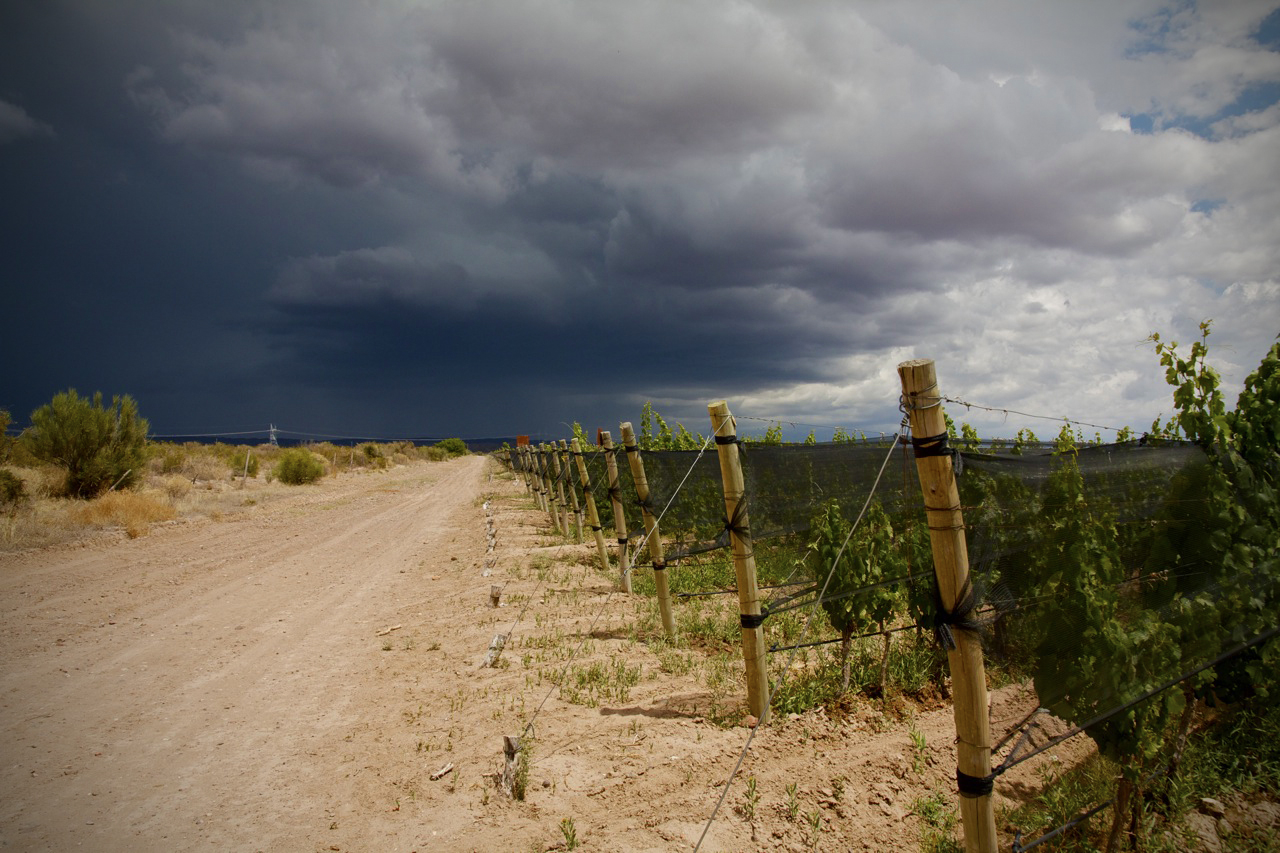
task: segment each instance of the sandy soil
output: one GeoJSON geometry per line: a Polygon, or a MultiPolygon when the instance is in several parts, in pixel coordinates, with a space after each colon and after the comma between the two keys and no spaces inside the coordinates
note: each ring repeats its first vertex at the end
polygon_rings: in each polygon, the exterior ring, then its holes
{"type": "MultiPolygon", "coordinates": [[[[692,850],[748,737],[746,728],[713,724],[705,715],[720,698],[695,665],[686,672],[635,639],[633,627],[650,603],[613,592],[612,577],[592,567],[593,546],[563,544],[517,483],[482,456],[340,477],[240,515],[162,525],[142,539],[111,533],[85,543],[0,556],[0,847],[25,850],[546,850],[565,843],[561,822],[569,817],[583,850],[692,850]],[[592,662],[639,667],[640,679],[621,697],[565,702],[550,682],[580,644],[572,673],[592,662]],[[538,705],[527,800],[512,803],[495,790],[504,734],[519,734],[538,705]],[[482,667],[489,642],[499,632],[511,634],[500,667],[482,667]],[[490,606],[490,585],[503,584],[504,607],[490,606]],[[486,524],[497,530],[496,547],[488,551],[486,524]]],[[[936,791],[954,803],[951,709],[941,702],[885,714],[868,700],[837,718],[819,710],[761,727],[703,850],[917,850],[921,825],[912,803],[936,791]],[[743,813],[746,777],[755,776],[761,795],[753,827],[743,813]],[[914,757],[908,716],[928,743],[923,762],[914,757]],[[786,788],[794,783],[799,816],[791,817],[786,788]]],[[[1037,788],[1039,760],[1002,779],[1000,790],[1017,797],[1037,788]]],[[[1026,700],[1007,688],[993,699],[995,716],[1020,715],[1026,700]]],[[[1075,762],[1085,747],[1076,745],[1043,760],[1075,762]]]]}

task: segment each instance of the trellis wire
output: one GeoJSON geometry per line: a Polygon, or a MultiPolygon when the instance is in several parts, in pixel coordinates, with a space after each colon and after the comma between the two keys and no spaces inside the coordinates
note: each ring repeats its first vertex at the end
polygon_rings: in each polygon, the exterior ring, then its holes
{"type": "MultiPolygon", "coordinates": [[[[729,790],[744,760],[760,724],[758,717],[751,729],[733,768],[694,848],[694,853],[698,853],[707,834],[726,798],[729,790]]],[[[882,476],[896,446],[896,443],[886,456],[858,516],[832,562],[831,568],[824,583],[819,598],[826,590],[853,534],[857,529],[878,488],[882,476]]],[[[770,691],[770,696],[785,684],[797,649],[792,649],[785,666],[777,687],[770,691]]],[[[808,614],[801,638],[807,637],[812,625],[813,610],[808,614]]],[[[904,418],[903,428],[907,423],[904,418]]]]}

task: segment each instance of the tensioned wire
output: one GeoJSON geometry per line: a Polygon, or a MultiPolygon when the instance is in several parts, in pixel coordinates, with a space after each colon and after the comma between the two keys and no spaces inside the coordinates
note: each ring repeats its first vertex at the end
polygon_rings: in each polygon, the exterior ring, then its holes
{"type": "MultiPolygon", "coordinates": [[[[971,402],[963,399],[943,396],[940,401],[962,405],[969,409],[975,409],[1008,415],[1012,414],[1032,418],[1108,430],[1119,433],[1122,428],[1092,423],[1061,416],[1050,416],[1024,412],[1004,407],[995,407],[971,402]]],[[[745,416],[739,418],[795,427],[809,426],[813,428],[846,430],[846,426],[840,425],[807,423],[783,418],[772,418],[745,416]]],[[[879,432],[881,438],[888,434],[879,432]]],[[[867,442],[875,440],[868,436],[867,442]]]]}
{"type": "MultiPolygon", "coordinates": [[[[660,530],[661,521],[677,497],[715,437],[714,434],[707,437],[697,455],[663,507],[662,511],[658,514],[654,528],[660,530]]],[[[647,529],[635,547],[633,553],[638,554],[642,553],[642,549],[646,546],[650,535],[647,529]]],[[[628,573],[634,568],[634,560],[629,562],[628,573]]]]}
{"type": "MultiPolygon", "coordinates": [[[[897,445],[896,440],[886,455],[859,514],[837,552],[819,595],[819,600],[825,593],[853,534],[858,528],[878,488],[880,481],[897,445]]],[[[751,729],[734,766],[724,785],[722,792],[694,848],[694,853],[698,853],[707,834],[726,798],[732,784],[741,767],[749,748],[760,725],[760,717],[751,729]]],[[[770,692],[771,696],[784,685],[791,668],[797,649],[793,648],[788,657],[778,684],[770,692]]],[[[806,638],[811,630],[815,610],[811,609],[807,616],[801,639],[806,638]]],[[[903,427],[907,426],[905,417],[903,427]]],[[[816,605],[816,600],[811,606],[816,605]]]]}
{"type": "MultiPolygon", "coordinates": [[[[594,631],[596,624],[607,609],[607,604],[620,587],[612,587],[579,643],[570,654],[561,668],[558,677],[538,705],[522,731],[521,739],[533,728],[534,721],[551,696],[560,686],[563,681],[568,668],[594,631]]],[[[658,518],[658,527],[663,516],[669,508],[707,448],[713,439],[708,438],[691,465],[689,470],[674,491],[658,518]]],[[[647,531],[637,548],[637,552],[649,540],[647,531]]]]}

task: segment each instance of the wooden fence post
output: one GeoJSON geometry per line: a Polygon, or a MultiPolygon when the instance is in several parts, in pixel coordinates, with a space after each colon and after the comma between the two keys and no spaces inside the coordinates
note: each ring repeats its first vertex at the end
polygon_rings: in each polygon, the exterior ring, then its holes
{"type": "Polygon", "coordinates": [[[752,714],[763,724],[769,714],[769,691],[766,654],[755,564],[749,527],[744,478],[739,457],[735,422],[724,400],[708,404],[721,469],[726,517],[729,521],[730,536],[740,605],[740,619],[748,692],[748,703],[752,714]]]}
{"type": "MultiPolygon", "coordinates": [[[[898,365],[927,518],[939,593],[945,613],[962,615],[973,606],[966,541],[960,501],[950,454],[946,447],[947,429],[933,359],[915,359],[898,365]]],[[[972,630],[954,629],[954,647],[947,650],[951,674],[957,750],[957,776],[966,853],[996,853],[997,839],[989,776],[991,769],[991,739],[984,663],[980,639],[972,630]]]]}
{"type": "Polygon", "coordinates": [[[582,489],[588,525],[593,533],[603,570],[607,572],[610,566],[609,558],[595,501],[585,459],[578,440],[574,438],[571,443],[571,453],[576,460],[582,489]]]}
{"type": "Polygon", "coordinates": [[[562,529],[560,511],[552,475],[552,465],[553,453],[547,450],[547,444],[543,443],[538,446],[541,459],[541,465],[548,504],[548,511],[551,516],[554,528],[558,534],[567,535],[567,527],[562,529]]]}
{"type": "Polygon", "coordinates": [[[544,512],[548,512],[548,505],[541,462],[541,453],[539,448],[529,445],[527,450],[530,467],[530,474],[538,507],[544,512]]]}
{"type": "Polygon", "coordinates": [[[555,492],[558,498],[558,505],[563,518],[563,525],[557,525],[558,529],[561,529],[564,536],[570,536],[569,513],[568,503],[565,493],[565,485],[564,478],[567,473],[562,467],[557,444],[554,440],[550,445],[549,455],[555,492]]]}
{"type": "Polygon", "coordinates": [[[655,577],[661,617],[667,639],[675,639],[676,632],[670,597],[669,586],[665,572],[666,568],[658,521],[649,503],[650,494],[641,456],[631,423],[627,422],[620,425],[621,431],[646,529],[646,536],[655,577]]]}
{"type": "MultiPolygon", "coordinates": [[[[575,521],[575,541],[581,543],[583,539],[583,518],[577,493],[572,484],[572,466],[570,459],[568,441],[561,439],[559,443],[560,452],[559,456],[563,464],[564,469],[563,482],[568,491],[575,521]]],[[[566,528],[568,525],[568,520],[566,516],[566,528]]]]}
{"type": "Polygon", "coordinates": [[[520,473],[524,483],[527,492],[536,498],[536,491],[533,487],[531,475],[529,468],[527,446],[517,446],[515,449],[515,458],[518,459],[520,473]]]}
{"type": "Polygon", "coordinates": [[[524,760],[520,739],[516,736],[507,735],[503,737],[504,745],[504,766],[500,781],[500,788],[507,797],[513,799],[523,799],[525,792],[519,789],[519,780],[521,773],[520,763],[524,760]]]}
{"type": "Polygon", "coordinates": [[[608,491],[610,496],[614,517],[619,556],[618,561],[621,574],[623,591],[628,594],[632,593],[632,588],[628,555],[628,532],[624,508],[621,500],[619,475],[610,432],[601,430],[601,445],[605,449],[608,478],[608,491]]]}

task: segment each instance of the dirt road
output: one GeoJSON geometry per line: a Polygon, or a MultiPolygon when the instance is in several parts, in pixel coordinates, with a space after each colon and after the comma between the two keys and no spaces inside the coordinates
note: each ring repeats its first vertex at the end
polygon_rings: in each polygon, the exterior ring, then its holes
{"type": "MultiPolygon", "coordinates": [[[[608,577],[587,566],[594,549],[556,541],[520,486],[481,457],[341,477],[223,521],[174,522],[134,541],[120,535],[0,559],[0,847],[23,850],[544,850],[565,841],[567,817],[584,850],[691,850],[745,739],[745,729],[711,725],[703,719],[715,691],[627,633],[649,604],[613,593],[608,577]],[[582,661],[634,662],[638,683],[616,696],[572,703],[550,691],[549,677],[572,652],[582,661]],[[529,798],[517,804],[498,796],[490,774],[501,767],[501,735],[518,733],[539,705],[529,798]],[[489,640],[498,632],[512,633],[502,668],[481,668],[489,640]],[[501,582],[510,607],[492,609],[487,592],[501,582]],[[499,546],[487,554],[486,516],[494,519],[499,546]]],[[[872,714],[834,722],[818,712],[761,730],[743,771],[761,779],[762,800],[755,832],[732,802],[717,820],[704,849],[810,849],[917,849],[918,827],[910,805],[921,792],[950,789],[950,709],[941,706],[917,719],[930,745],[926,762],[912,760],[906,727],[887,728],[872,714]],[[818,830],[789,808],[783,792],[793,782],[805,814],[818,813],[818,830]]]]}

